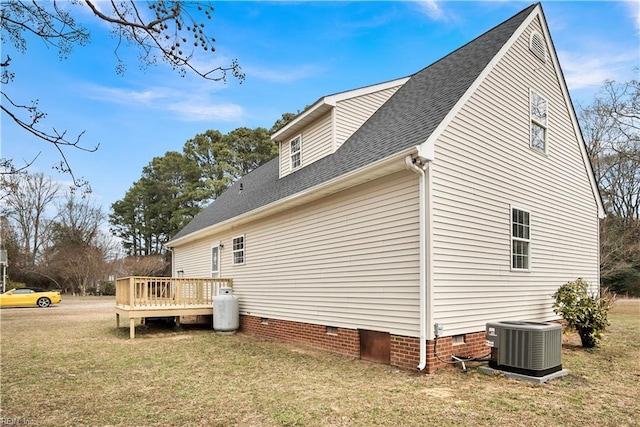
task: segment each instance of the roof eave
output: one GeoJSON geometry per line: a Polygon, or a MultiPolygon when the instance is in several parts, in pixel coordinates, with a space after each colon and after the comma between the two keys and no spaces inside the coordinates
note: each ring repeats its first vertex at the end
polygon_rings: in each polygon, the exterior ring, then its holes
{"type": "Polygon", "coordinates": [[[404,159],[407,155],[419,153],[417,147],[413,146],[376,162],[371,163],[335,178],[274,202],[221,222],[204,228],[179,238],[167,242],[164,246],[170,249],[197,240],[225,229],[259,219],[285,210],[297,205],[303,204],[369,181],[394,172],[405,169],[404,159]]]}
{"type": "Polygon", "coordinates": [[[282,141],[299,134],[302,129],[332,109],[335,105],[330,102],[327,97],[323,97],[285,126],[276,132],[270,138],[275,141],[282,141]]]}
{"type": "Polygon", "coordinates": [[[329,111],[341,101],[398,86],[406,83],[410,77],[404,77],[389,81],[375,84],[322,97],[310,107],[301,113],[281,129],[272,134],[271,139],[275,141],[283,141],[290,137],[293,138],[306,126],[314,121],[329,111]]]}

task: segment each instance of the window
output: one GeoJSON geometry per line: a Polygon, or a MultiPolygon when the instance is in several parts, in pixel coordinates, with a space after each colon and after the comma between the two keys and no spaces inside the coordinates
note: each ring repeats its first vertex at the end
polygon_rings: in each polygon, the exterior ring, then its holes
{"type": "Polygon", "coordinates": [[[245,260],[245,236],[240,236],[233,239],[233,264],[236,265],[244,264],[245,260]]]}
{"type": "Polygon", "coordinates": [[[548,103],[545,98],[532,90],[530,93],[530,107],[531,127],[530,146],[535,149],[544,152],[547,150],[547,135],[548,103]]]}
{"type": "Polygon", "coordinates": [[[220,276],[220,248],[219,244],[217,244],[212,246],[211,255],[211,269],[212,273],[211,273],[213,278],[219,278],[220,276]]]}
{"type": "Polygon", "coordinates": [[[301,165],[301,149],[302,147],[301,136],[297,136],[297,137],[290,141],[290,151],[291,165],[291,169],[295,169],[301,165]]]}
{"type": "Polygon", "coordinates": [[[512,256],[511,267],[515,270],[528,270],[530,266],[530,216],[529,212],[515,208],[511,208],[511,226],[512,256]]]}

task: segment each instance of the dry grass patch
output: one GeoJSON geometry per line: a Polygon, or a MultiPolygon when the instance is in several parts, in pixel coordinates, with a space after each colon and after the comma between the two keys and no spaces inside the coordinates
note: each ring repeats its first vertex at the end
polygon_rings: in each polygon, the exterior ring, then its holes
{"type": "Polygon", "coordinates": [[[183,331],[153,327],[138,330],[136,340],[128,340],[128,328],[116,329],[111,300],[65,299],[60,306],[47,309],[1,309],[1,418],[30,420],[32,425],[151,426],[155,425],[252,426],[320,426],[505,425],[520,426],[557,425],[612,426],[637,425],[637,383],[640,379],[639,302],[618,304],[611,314],[612,324],[599,349],[589,352],[579,348],[579,338],[571,335],[564,346],[563,365],[571,371],[569,376],[541,386],[482,374],[472,367],[466,374],[456,367],[430,375],[405,371],[295,346],[268,342],[240,334],[229,336],[216,335],[207,329],[187,328],[183,331]]]}

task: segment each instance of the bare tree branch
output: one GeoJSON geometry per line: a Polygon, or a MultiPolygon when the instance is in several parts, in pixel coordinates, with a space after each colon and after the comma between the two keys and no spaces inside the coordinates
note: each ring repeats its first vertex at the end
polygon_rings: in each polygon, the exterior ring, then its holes
{"type": "Polygon", "coordinates": [[[166,21],[174,19],[180,15],[180,5],[178,4],[172,14],[159,18],[146,24],[142,23],[142,19],[138,13],[137,16],[140,23],[127,21],[124,16],[119,14],[119,9],[115,2],[111,0],[111,5],[120,18],[116,19],[104,14],[94,5],[92,1],[86,0],[84,1],[91,9],[95,15],[104,20],[111,23],[121,25],[133,27],[160,33],[156,26],[166,21]]]}
{"type": "MultiPolygon", "coordinates": [[[[122,41],[140,50],[139,61],[143,68],[157,64],[159,58],[183,75],[189,72],[210,81],[225,81],[229,73],[241,82],[245,77],[237,61],[233,60],[229,66],[220,66],[204,70],[192,63],[197,49],[202,53],[215,52],[214,39],[205,30],[203,19],[211,19],[214,8],[209,2],[197,2],[162,0],[147,2],[148,10],[142,7],[143,3],[132,0],[112,0],[102,3],[91,0],[72,2],[79,6],[86,5],[97,18],[112,25],[112,31],[117,41],[113,52],[117,62],[115,69],[117,73],[125,73],[126,65],[119,56],[119,50],[124,47],[122,41]],[[110,10],[102,10],[105,5],[110,10]]],[[[74,19],[66,2],[63,8],[58,1],[48,2],[4,0],[0,12],[0,28],[2,32],[2,43],[10,42],[20,52],[27,52],[27,40],[39,39],[49,46],[57,48],[60,59],[66,59],[75,46],[84,46],[91,40],[88,30],[74,19]]],[[[79,144],[84,132],[79,133],[75,138],[67,138],[67,130],[59,132],[54,128],[52,132],[44,131],[35,125],[47,116],[37,106],[37,101],[28,106],[13,102],[5,87],[14,80],[15,75],[9,69],[13,59],[7,55],[5,60],[0,63],[0,80],[4,86],[1,95],[8,103],[2,103],[2,112],[24,130],[43,141],[54,145],[62,160],[54,167],[62,172],[70,174],[76,186],[87,186],[86,181],[75,178],[64,150],[68,148],[90,152],[97,151],[99,144],[89,149],[79,144]],[[21,118],[21,109],[30,114],[30,119],[21,118]]],[[[10,160],[0,158],[0,164],[3,168],[2,173],[11,173],[17,169],[10,160]]]]}
{"type": "Polygon", "coordinates": [[[602,277],[607,277],[622,269],[640,265],[640,85],[636,79],[625,83],[606,81],[601,91],[590,106],[580,108],[579,118],[587,149],[607,212],[607,216],[601,223],[600,253],[602,277]]]}
{"type": "MultiPolygon", "coordinates": [[[[95,152],[99,147],[99,143],[93,148],[82,147],[80,144],[84,131],[77,136],[75,140],[71,141],[66,139],[66,135],[67,131],[59,132],[54,128],[52,133],[45,132],[37,128],[36,126],[40,120],[47,116],[45,113],[38,109],[36,100],[31,106],[19,105],[13,102],[4,92],[0,91],[1,96],[5,99],[14,107],[28,111],[31,115],[30,122],[24,121],[16,115],[4,104],[1,105],[1,110],[23,129],[42,140],[52,144],[59,153],[62,160],[55,168],[63,173],[67,173],[71,176],[76,187],[84,187],[89,190],[88,183],[82,179],[78,179],[73,172],[63,148],[66,146],[88,152],[95,152]]],[[[4,160],[9,167],[2,170],[1,174],[14,173],[17,171],[11,163],[4,160]]],[[[25,166],[27,167],[33,163],[35,159],[30,163],[25,166]]]]}

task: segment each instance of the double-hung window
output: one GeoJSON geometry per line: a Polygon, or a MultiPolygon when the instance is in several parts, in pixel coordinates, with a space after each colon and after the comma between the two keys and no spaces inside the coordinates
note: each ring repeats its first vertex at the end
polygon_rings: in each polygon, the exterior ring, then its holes
{"type": "Polygon", "coordinates": [[[301,166],[302,142],[302,138],[300,135],[290,141],[290,150],[291,168],[292,170],[301,166]]]}
{"type": "Polygon", "coordinates": [[[233,249],[232,247],[233,257],[233,265],[240,265],[245,263],[245,235],[234,238],[232,243],[233,249]]]}
{"type": "Polygon", "coordinates": [[[511,208],[511,259],[512,257],[511,266],[512,270],[529,270],[530,266],[530,246],[531,242],[530,237],[530,213],[527,211],[515,208],[511,208]]]}
{"type": "Polygon", "coordinates": [[[547,138],[548,116],[548,104],[547,99],[532,90],[530,92],[530,115],[531,119],[530,138],[530,146],[535,149],[540,151],[546,154],[547,148],[547,138]]]}

